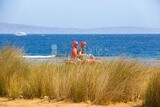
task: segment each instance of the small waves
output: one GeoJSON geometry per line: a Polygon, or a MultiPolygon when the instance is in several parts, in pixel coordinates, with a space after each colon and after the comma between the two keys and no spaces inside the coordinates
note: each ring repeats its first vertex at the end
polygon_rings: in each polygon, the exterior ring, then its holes
{"type": "Polygon", "coordinates": [[[22,57],[30,59],[45,59],[52,58],[56,57],[56,55],[44,56],[36,55],[38,56],[22,56],[22,57]]]}

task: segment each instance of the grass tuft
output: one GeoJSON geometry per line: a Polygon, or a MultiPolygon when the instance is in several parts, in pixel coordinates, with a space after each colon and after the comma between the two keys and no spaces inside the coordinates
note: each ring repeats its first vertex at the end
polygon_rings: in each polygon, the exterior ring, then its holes
{"type": "Polygon", "coordinates": [[[22,85],[25,79],[25,76],[28,75],[27,73],[29,69],[28,68],[29,64],[21,57],[19,57],[23,54],[21,50],[14,47],[4,47],[0,52],[0,83],[0,95],[2,96],[6,96],[14,98],[16,98],[20,96],[22,92],[22,85]]]}
{"type": "Polygon", "coordinates": [[[145,102],[144,102],[147,107],[160,107],[160,68],[155,68],[153,73],[150,79],[149,80],[149,81],[146,92],[145,98],[145,102]]]}

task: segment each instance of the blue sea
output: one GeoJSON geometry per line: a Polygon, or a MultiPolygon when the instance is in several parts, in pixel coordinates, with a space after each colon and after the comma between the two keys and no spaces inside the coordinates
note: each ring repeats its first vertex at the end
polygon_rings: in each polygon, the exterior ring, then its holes
{"type": "Polygon", "coordinates": [[[9,34],[1,34],[0,37],[0,45],[1,49],[6,44],[12,45],[23,48],[24,50],[25,55],[29,55],[34,56],[41,55],[46,56],[50,55],[57,50],[56,54],[58,55],[62,55],[69,56],[72,47],[71,46],[72,41],[76,40],[80,43],[81,41],[85,41],[87,42],[87,46],[86,51],[88,54],[92,54],[96,56],[102,56],[106,57],[117,56],[123,56],[135,58],[156,58],[160,57],[160,34],[133,34],[135,35],[129,34],[130,35],[124,34],[45,34],[29,34],[26,36],[17,36],[9,34]]]}

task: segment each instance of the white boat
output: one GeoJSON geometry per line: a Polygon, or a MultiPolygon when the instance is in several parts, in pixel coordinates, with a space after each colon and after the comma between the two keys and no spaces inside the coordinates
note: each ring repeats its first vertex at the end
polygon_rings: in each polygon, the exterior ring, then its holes
{"type": "Polygon", "coordinates": [[[24,32],[18,32],[14,35],[19,36],[26,36],[28,34],[24,32]]]}

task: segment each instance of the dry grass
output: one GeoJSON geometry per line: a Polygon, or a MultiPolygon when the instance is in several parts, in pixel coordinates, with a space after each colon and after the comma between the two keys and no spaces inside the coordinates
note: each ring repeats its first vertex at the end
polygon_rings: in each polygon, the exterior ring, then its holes
{"type": "Polygon", "coordinates": [[[14,98],[18,97],[23,91],[22,88],[23,80],[24,80],[26,75],[27,75],[29,69],[28,68],[28,64],[24,59],[20,57],[18,57],[22,55],[22,51],[14,47],[10,48],[11,47],[4,47],[0,52],[0,73],[0,95],[5,96],[11,97],[14,98]]]}
{"type": "Polygon", "coordinates": [[[79,63],[75,64],[62,64],[44,63],[30,64],[21,57],[20,56],[22,55],[21,50],[15,48],[5,47],[0,52],[0,82],[0,96],[7,96],[13,98],[23,97],[24,98],[42,98],[45,96],[49,96],[50,99],[56,99],[57,101],[64,100],[70,100],[74,102],[85,102],[90,101],[95,104],[107,104],[111,102],[123,102],[134,101],[141,98],[144,94],[145,89],[148,77],[149,68],[139,63],[135,60],[131,60],[129,61],[124,58],[107,62],[106,63],[96,64],[79,63]]]}
{"type": "Polygon", "coordinates": [[[155,68],[153,74],[152,74],[149,82],[147,88],[145,98],[145,105],[148,107],[160,107],[160,68],[155,68]]]}

